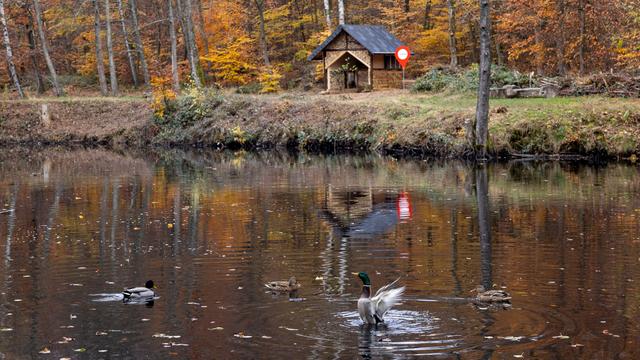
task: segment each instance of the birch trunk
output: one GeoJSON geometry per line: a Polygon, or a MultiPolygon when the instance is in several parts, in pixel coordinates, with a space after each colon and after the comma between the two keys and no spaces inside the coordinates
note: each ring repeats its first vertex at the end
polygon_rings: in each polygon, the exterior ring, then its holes
{"type": "Polygon", "coordinates": [[[200,78],[199,71],[199,59],[198,48],[196,43],[195,36],[192,13],[192,5],[191,0],[184,0],[184,14],[186,29],[188,33],[189,45],[189,61],[191,65],[191,75],[193,80],[196,87],[202,87],[202,82],[200,78]]]}
{"type": "Polygon", "coordinates": [[[4,41],[8,66],[11,78],[18,93],[20,98],[24,98],[24,93],[20,84],[19,80],[13,60],[13,56],[8,29],[4,8],[4,0],[0,0],[0,20],[2,24],[3,41],[4,41]]]}
{"type": "Polygon", "coordinates": [[[173,89],[177,94],[180,90],[179,75],[178,71],[177,56],[177,43],[175,27],[175,18],[173,9],[172,0],[168,0],[169,14],[170,31],[171,53],[171,61],[172,81],[172,85],[173,89]]]}
{"type": "Polygon", "coordinates": [[[112,35],[111,28],[111,15],[110,2],[109,0],[105,0],[105,10],[107,43],[107,47],[109,66],[110,79],[111,91],[112,96],[116,96],[118,93],[118,87],[117,74],[113,51],[112,35]]]}
{"type": "Polygon", "coordinates": [[[105,74],[103,59],[103,53],[101,37],[100,21],[100,17],[98,0],[93,0],[94,12],[94,27],[95,41],[96,63],[98,77],[101,94],[105,97],[108,93],[107,84],[105,74]]]}
{"type": "Polygon", "coordinates": [[[491,36],[490,7],[489,0],[479,0],[480,8],[480,75],[477,99],[476,116],[476,149],[478,152],[478,157],[482,159],[486,157],[487,148],[489,105],[490,77],[491,71],[491,36]]]}
{"type": "Polygon", "coordinates": [[[331,30],[332,28],[331,16],[329,0],[325,0],[323,1],[324,7],[324,11],[326,20],[327,28],[327,29],[331,30]]]}
{"type": "Polygon", "coordinates": [[[456,31],[456,17],[455,0],[447,0],[448,11],[449,31],[449,37],[450,59],[450,68],[457,68],[458,64],[457,54],[456,31]]]}
{"type": "Polygon", "coordinates": [[[269,67],[271,66],[268,51],[268,47],[266,37],[265,25],[264,12],[264,0],[254,0],[258,10],[260,25],[259,23],[260,39],[260,44],[262,49],[262,53],[265,66],[269,67]]]}
{"type": "Polygon", "coordinates": [[[127,30],[124,11],[123,12],[122,0],[117,0],[118,9],[124,40],[126,51],[133,83],[134,87],[138,87],[138,81],[136,69],[134,60],[132,54],[133,50],[129,41],[128,36],[129,36],[127,30]]]}
{"type": "Polygon", "coordinates": [[[339,23],[340,25],[344,25],[345,23],[345,7],[344,0],[338,0],[338,7],[339,19],[339,23]]]}
{"type": "Polygon", "coordinates": [[[140,63],[143,74],[144,82],[146,86],[150,86],[150,77],[145,54],[144,53],[144,48],[140,33],[140,29],[138,20],[137,15],[137,9],[136,0],[130,0],[130,4],[132,20],[134,29],[134,36],[136,45],[136,49],[138,53],[140,63]]]}
{"type": "Polygon", "coordinates": [[[62,96],[64,93],[59,83],[57,74],[53,63],[49,53],[48,45],[44,30],[44,26],[42,18],[42,13],[39,2],[38,0],[33,0],[34,9],[37,23],[38,27],[38,31],[40,39],[44,57],[50,74],[54,90],[54,94],[57,96],[62,96]]]}

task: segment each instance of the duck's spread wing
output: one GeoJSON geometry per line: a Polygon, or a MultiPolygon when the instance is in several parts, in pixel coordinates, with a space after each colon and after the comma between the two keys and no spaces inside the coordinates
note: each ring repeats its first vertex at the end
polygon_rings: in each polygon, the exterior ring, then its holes
{"type": "Polygon", "coordinates": [[[374,305],[376,315],[381,320],[387,311],[400,302],[402,296],[405,290],[405,287],[390,289],[387,288],[382,291],[379,290],[376,294],[371,300],[374,305]]]}

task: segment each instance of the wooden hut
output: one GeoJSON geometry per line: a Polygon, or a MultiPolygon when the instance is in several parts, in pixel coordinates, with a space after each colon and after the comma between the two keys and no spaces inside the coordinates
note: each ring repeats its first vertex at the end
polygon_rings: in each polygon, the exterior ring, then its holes
{"type": "Polygon", "coordinates": [[[309,61],[316,60],[323,60],[325,84],[327,91],[342,91],[350,89],[365,89],[402,88],[402,70],[394,55],[396,48],[404,44],[382,26],[366,25],[340,25],[325,41],[314,50],[308,58],[309,61]]]}

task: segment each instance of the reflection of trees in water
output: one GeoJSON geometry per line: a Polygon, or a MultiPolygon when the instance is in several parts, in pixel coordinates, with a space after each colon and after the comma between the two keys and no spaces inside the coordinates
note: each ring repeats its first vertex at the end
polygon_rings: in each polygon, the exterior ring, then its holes
{"type": "MultiPolygon", "coordinates": [[[[481,273],[481,283],[487,289],[491,289],[493,284],[492,273],[492,253],[491,226],[489,198],[489,192],[487,168],[487,164],[480,164],[475,170],[476,192],[478,219],[478,225],[480,241],[481,273]]],[[[491,326],[496,322],[490,312],[482,311],[483,323],[483,327],[480,331],[481,336],[488,335],[491,326]]],[[[494,351],[491,349],[486,349],[481,359],[490,359],[494,351]]]]}

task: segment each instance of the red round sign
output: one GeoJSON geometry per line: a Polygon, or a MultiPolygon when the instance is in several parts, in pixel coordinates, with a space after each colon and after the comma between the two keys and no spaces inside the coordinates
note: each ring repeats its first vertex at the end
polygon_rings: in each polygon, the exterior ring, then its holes
{"type": "Polygon", "coordinates": [[[396,59],[403,69],[405,68],[411,55],[411,53],[408,47],[406,46],[401,46],[396,49],[395,54],[396,59]]]}

